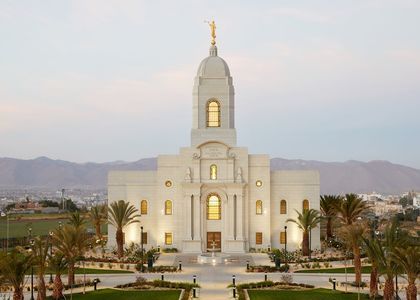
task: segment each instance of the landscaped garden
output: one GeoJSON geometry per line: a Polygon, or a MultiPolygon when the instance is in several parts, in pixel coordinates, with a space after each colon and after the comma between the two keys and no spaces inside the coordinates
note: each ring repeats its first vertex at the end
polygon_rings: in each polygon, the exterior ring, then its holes
{"type": "MultiPolygon", "coordinates": [[[[79,294],[73,294],[73,300],[80,300],[84,299],[95,300],[113,299],[126,300],[174,300],[178,300],[181,292],[180,290],[165,290],[151,291],[147,290],[141,291],[110,289],[103,289],[96,291],[88,292],[85,294],[77,293],[79,294]]],[[[53,299],[51,296],[46,299],[53,299]]]]}
{"type": "MultiPolygon", "coordinates": [[[[319,269],[304,269],[295,271],[295,273],[346,273],[346,272],[350,274],[355,272],[355,268],[353,267],[347,267],[347,271],[346,268],[339,268],[319,269]]],[[[372,269],[372,267],[370,266],[362,266],[361,268],[361,272],[364,273],[371,273],[372,269]]]]}
{"type": "MultiPolygon", "coordinates": [[[[358,299],[358,295],[355,293],[346,293],[339,291],[330,290],[321,288],[311,289],[298,291],[294,290],[249,290],[248,293],[251,300],[275,300],[279,299],[296,300],[304,300],[308,299],[313,300],[343,300],[358,299]]],[[[368,295],[364,294],[360,294],[360,299],[369,299],[368,295]]]]}

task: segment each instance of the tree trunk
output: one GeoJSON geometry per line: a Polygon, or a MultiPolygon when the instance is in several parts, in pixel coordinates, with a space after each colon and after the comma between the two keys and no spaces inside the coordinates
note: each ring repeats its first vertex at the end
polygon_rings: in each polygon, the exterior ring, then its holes
{"type": "Polygon", "coordinates": [[[411,280],[408,284],[406,291],[407,300],[416,300],[417,298],[417,288],[415,284],[415,282],[411,282],[411,280]]]}
{"type": "Polygon", "coordinates": [[[327,239],[328,240],[332,239],[332,219],[331,217],[327,217],[326,231],[327,239]]]}
{"type": "Polygon", "coordinates": [[[38,289],[37,296],[37,300],[45,300],[46,298],[46,287],[44,278],[44,274],[39,274],[38,277],[37,287],[38,289]]]}
{"type": "Polygon", "coordinates": [[[23,287],[21,286],[17,287],[15,287],[13,295],[13,300],[21,300],[25,299],[23,297],[23,287]]]}
{"type": "Polygon", "coordinates": [[[63,297],[63,284],[61,279],[61,275],[60,274],[56,274],[54,281],[53,289],[52,298],[56,300],[64,298],[63,297]]]}
{"type": "Polygon", "coordinates": [[[309,233],[308,231],[304,231],[303,233],[302,248],[302,255],[304,256],[308,256],[309,254],[309,233]]]}
{"type": "Polygon", "coordinates": [[[387,278],[385,282],[384,291],[384,300],[392,300],[395,298],[394,289],[394,282],[392,278],[387,278]]]}
{"type": "Polygon", "coordinates": [[[370,298],[375,298],[378,294],[378,272],[377,267],[372,266],[372,270],[370,276],[370,298]]]}
{"type": "Polygon", "coordinates": [[[361,263],[360,250],[358,245],[355,245],[353,248],[354,261],[355,273],[355,283],[358,285],[362,284],[361,283],[361,263]]]}
{"type": "Polygon", "coordinates": [[[68,285],[71,286],[74,284],[75,278],[75,269],[74,262],[69,262],[68,265],[68,285]]]}
{"type": "Polygon", "coordinates": [[[116,232],[117,251],[118,258],[119,258],[123,257],[124,253],[123,244],[123,233],[122,229],[118,228],[116,232]]]}
{"type": "Polygon", "coordinates": [[[101,225],[99,224],[95,224],[96,237],[97,236],[100,240],[102,236],[101,235],[101,225]]]}

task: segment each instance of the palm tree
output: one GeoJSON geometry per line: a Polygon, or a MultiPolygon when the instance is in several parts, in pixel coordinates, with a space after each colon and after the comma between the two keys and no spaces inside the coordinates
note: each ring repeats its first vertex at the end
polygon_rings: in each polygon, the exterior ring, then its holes
{"type": "Polygon", "coordinates": [[[23,300],[23,289],[25,280],[25,276],[26,272],[30,269],[32,262],[31,263],[32,258],[31,256],[16,249],[14,249],[9,253],[0,253],[0,273],[6,281],[13,286],[14,290],[13,296],[13,300],[23,300]]]}
{"type": "Polygon", "coordinates": [[[86,219],[77,211],[72,213],[71,212],[70,218],[68,222],[68,224],[72,225],[75,227],[83,227],[86,223],[86,219]]]}
{"type": "Polygon", "coordinates": [[[40,237],[36,237],[33,244],[31,254],[33,264],[36,268],[37,272],[37,300],[46,300],[46,287],[44,278],[47,267],[47,261],[50,238],[42,239],[40,237]]]}
{"type": "Polygon", "coordinates": [[[335,208],[337,212],[337,216],[341,222],[345,225],[350,225],[356,221],[364,212],[366,212],[369,207],[370,206],[355,194],[346,194],[342,200],[336,204],[335,208]]]}
{"type": "Polygon", "coordinates": [[[93,206],[90,211],[89,214],[91,221],[95,228],[97,238],[101,239],[102,238],[101,229],[101,225],[106,223],[107,219],[107,206],[105,205],[96,205],[98,206],[93,206]]]}
{"type": "Polygon", "coordinates": [[[341,228],[341,236],[343,240],[348,247],[352,249],[353,254],[354,258],[355,276],[355,283],[360,286],[361,280],[361,246],[362,238],[367,232],[367,228],[364,224],[358,223],[354,223],[341,228]]]}
{"type": "Polygon", "coordinates": [[[385,228],[384,234],[384,238],[378,241],[379,245],[378,247],[373,248],[374,252],[372,253],[375,258],[377,262],[378,267],[379,275],[383,275],[385,279],[384,294],[384,300],[390,300],[394,299],[394,276],[399,273],[399,266],[396,262],[395,258],[393,254],[398,247],[404,248],[408,245],[409,241],[406,232],[399,230],[398,223],[394,221],[385,228]]]}
{"type": "Polygon", "coordinates": [[[52,298],[56,300],[64,298],[63,297],[63,291],[64,287],[61,278],[61,274],[66,270],[68,266],[64,256],[61,252],[56,252],[55,254],[49,257],[49,264],[51,269],[55,271],[55,276],[53,285],[53,289],[52,298]]]}
{"type": "Polygon", "coordinates": [[[416,245],[412,245],[404,248],[397,247],[391,254],[392,260],[401,267],[404,271],[408,284],[406,291],[406,296],[407,300],[417,300],[417,288],[415,283],[417,278],[420,276],[420,246],[416,245]]]}
{"type": "Polygon", "coordinates": [[[332,232],[332,219],[337,215],[336,206],[339,206],[342,199],[342,197],[338,195],[323,195],[320,199],[320,206],[322,215],[324,216],[327,221],[326,228],[326,230],[327,240],[331,239],[333,235],[332,232]]]}
{"type": "Polygon", "coordinates": [[[379,240],[374,238],[370,239],[363,237],[363,241],[364,247],[371,263],[370,286],[370,298],[376,299],[378,292],[379,267],[379,260],[378,255],[381,251],[382,246],[379,240]]]}
{"type": "MultiPolygon", "coordinates": [[[[369,209],[369,205],[360,198],[355,194],[346,194],[344,198],[340,202],[336,204],[335,208],[337,212],[337,217],[341,222],[344,226],[343,233],[351,238],[354,231],[359,231],[361,230],[360,226],[352,226],[361,216],[365,212],[369,209]]],[[[353,252],[355,269],[355,278],[356,284],[361,284],[361,267],[360,252],[361,236],[359,236],[357,240],[349,241],[353,252]]]]}
{"type": "Polygon", "coordinates": [[[115,202],[111,203],[109,211],[109,223],[113,225],[116,229],[117,254],[120,259],[124,253],[123,251],[124,235],[123,231],[125,227],[131,224],[141,222],[136,218],[141,216],[135,214],[139,211],[135,207],[128,202],[123,201],[125,200],[120,200],[115,202]]]}
{"type": "Polygon", "coordinates": [[[92,243],[91,239],[87,233],[85,228],[81,227],[77,227],[69,224],[65,224],[61,229],[57,229],[54,233],[53,237],[53,241],[56,250],[64,256],[67,262],[68,266],[68,285],[73,285],[74,283],[75,264],[84,254],[92,243]]]}
{"type": "Polygon", "coordinates": [[[316,227],[317,227],[318,223],[320,223],[321,218],[319,212],[313,209],[308,209],[310,210],[303,210],[302,214],[299,211],[295,210],[298,215],[297,219],[287,219],[286,222],[292,222],[296,224],[300,230],[302,230],[303,235],[302,244],[302,253],[305,257],[309,255],[309,236],[310,230],[316,227]]]}

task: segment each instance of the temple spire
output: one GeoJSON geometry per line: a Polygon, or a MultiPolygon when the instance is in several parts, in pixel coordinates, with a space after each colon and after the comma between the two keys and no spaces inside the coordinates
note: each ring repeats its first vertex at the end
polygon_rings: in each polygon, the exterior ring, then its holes
{"type": "Polygon", "coordinates": [[[215,46],[216,42],[216,25],[214,20],[210,21],[212,22],[208,21],[205,21],[209,24],[211,36],[211,45],[214,46],[215,46]]]}

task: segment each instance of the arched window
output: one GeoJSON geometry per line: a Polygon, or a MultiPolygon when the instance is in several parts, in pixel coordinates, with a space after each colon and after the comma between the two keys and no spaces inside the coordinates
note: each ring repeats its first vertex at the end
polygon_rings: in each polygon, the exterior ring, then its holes
{"type": "Polygon", "coordinates": [[[216,180],[217,178],[217,166],[213,164],[210,167],[210,179],[212,180],[216,180]]]}
{"type": "Polygon", "coordinates": [[[284,200],[281,200],[280,205],[280,214],[287,214],[287,204],[286,200],[282,199],[284,200]]]}
{"type": "Polygon", "coordinates": [[[210,220],[220,220],[221,218],[221,201],[220,197],[216,194],[210,194],[207,199],[207,219],[210,220]]]}
{"type": "Polygon", "coordinates": [[[220,105],[218,101],[214,100],[210,100],[207,104],[207,127],[220,127],[220,105]]]}
{"type": "Polygon", "coordinates": [[[303,211],[305,211],[309,210],[309,201],[306,199],[304,199],[302,205],[303,211]]]}
{"type": "Polygon", "coordinates": [[[146,200],[142,200],[141,202],[140,209],[141,215],[146,215],[148,212],[148,204],[146,200]]]}
{"type": "Polygon", "coordinates": [[[165,203],[165,215],[172,215],[172,201],[170,200],[166,200],[165,203]]]}
{"type": "Polygon", "coordinates": [[[263,204],[261,200],[257,200],[256,203],[256,213],[257,215],[261,215],[263,211],[263,204]]]}

